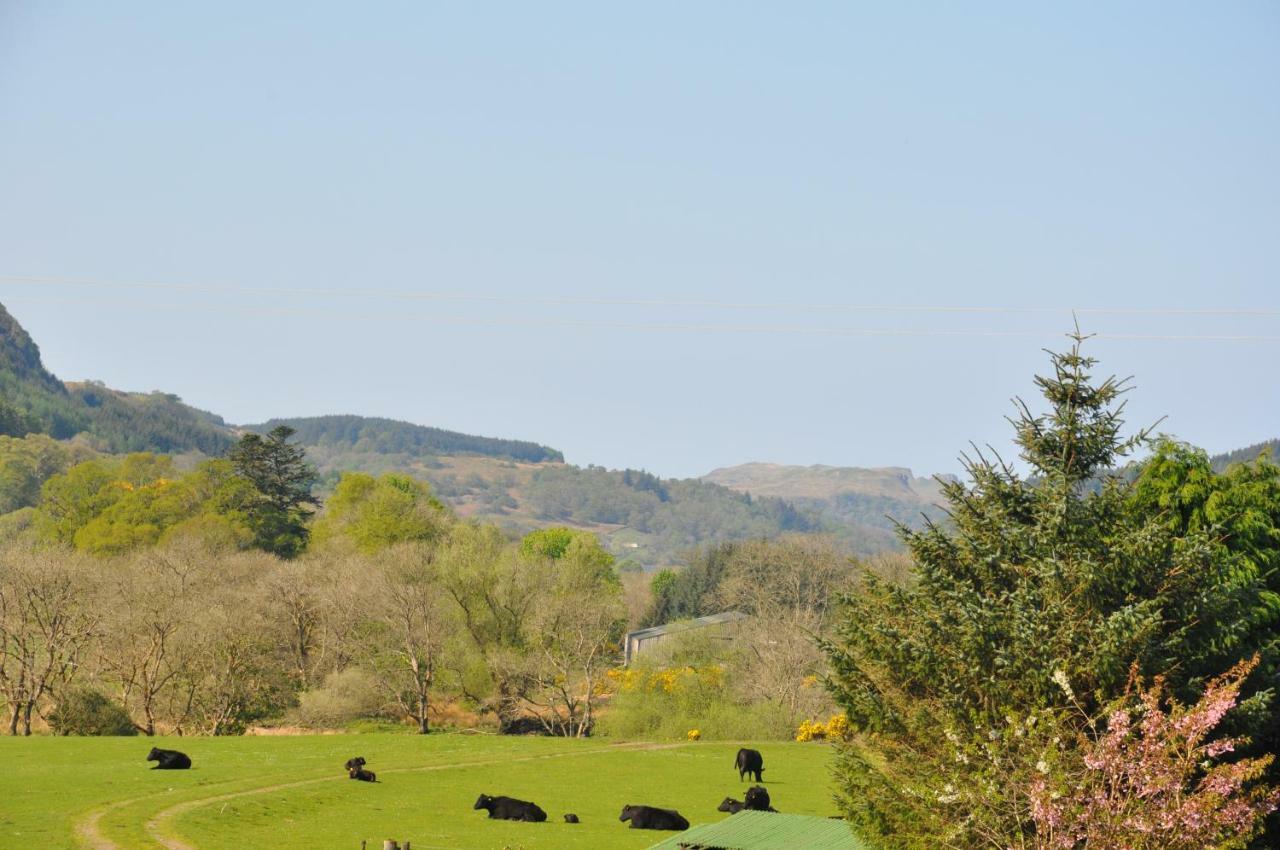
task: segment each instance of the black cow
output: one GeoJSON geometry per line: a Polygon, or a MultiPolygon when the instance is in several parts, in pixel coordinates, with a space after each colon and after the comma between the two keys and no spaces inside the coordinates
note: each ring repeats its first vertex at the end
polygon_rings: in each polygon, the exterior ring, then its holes
{"type": "Polygon", "coordinates": [[[733,814],[740,812],[745,808],[744,803],[727,796],[718,807],[717,811],[733,814]]]}
{"type": "Polygon", "coordinates": [[[357,765],[348,770],[349,779],[367,782],[377,782],[375,773],[357,765]]]}
{"type": "Polygon", "coordinates": [[[768,791],[760,786],[753,786],[746,791],[743,807],[748,810],[775,812],[778,811],[770,805],[770,797],[768,791]]]}
{"type": "Polygon", "coordinates": [[[172,770],[189,769],[192,764],[190,757],[179,751],[152,748],[146,759],[148,761],[154,761],[158,763],[151,769],[161,769],[172,770]]]}
{"type": "Polygon", "coordinates": [[[349,772],[353,769],[364,767],[367,763],[363,757],[354,757],[346,761],[343,768],[349,772]]]}
{"type": "Polygon", "coordinates": [[[564,816],[565,823],[572,824],[576,824],[581,823],[577,815],[573,813],[566,813],[564,816]]]}
{"type": "Polygon", "coordinates": [[[503,819],[528,822],[544,822],[547,818],[546,813],[534,803],[503,796],[492,796],[481,794],[473,808],[477,810],[483,809],[488,811],[488,817],[492,819],[503,819]]]}
{"type": "Polygon", "coordinates": [[[675,810],[663,809],[640,805],[625,805],[622,810],[619,821],[630,821],[630,829],[640,829],[681,831],[689,829],[689,822],[675,810]]]}
{"type": "Polygon", "coordinates": [[[745,774],[753,774],[756,782],[762,782],[763,760],[761,752],[751,749],[741,748],[736,755],[735,766],[739,773],[741,782],[745,774]]]}

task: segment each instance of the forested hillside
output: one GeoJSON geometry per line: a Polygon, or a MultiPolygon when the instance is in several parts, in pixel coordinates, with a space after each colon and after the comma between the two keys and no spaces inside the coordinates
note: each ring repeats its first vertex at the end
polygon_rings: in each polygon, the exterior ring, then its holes
{"type": "Polygon", "coordinates": [[[286,425],[295,430],[297,442],[339,457],[348,454],[401,455],[408,459],[429,459],[439,455],[480,455],[534,463],[563,461],[563,454],[559,451],[533,442],[476,436],[384,418],[349,415],[332,415],[315,417],[273,419],[263,424],[246,426],[247,430],[265,433],[280,425],[286,425]]]}
{"type": "Polygon", "coordinates": [[[1215,472],[1223,472],[1228,467],[1234,464],[1255,461],[1263,452],[1268,453],[1273,462],[1280,460],[1280,439],[1272,439],[1263,442],[1211,457],[1210,462],[1215,472]]]}
{"type": "Polygon", "coordinates": [[[232,444],[233,433],[220,417],[183,404],[177,396],[161,392],[141,393],[120,392],[92,382],[64,384],[43,366],[38,345],[14,318],[0,304],[0,435],[18,437],[36,433],[67,440],[81,433],[96,450],[113,453],[140,451],[180,452],[197,451],[210,455],[220,454],[232,444]]]}

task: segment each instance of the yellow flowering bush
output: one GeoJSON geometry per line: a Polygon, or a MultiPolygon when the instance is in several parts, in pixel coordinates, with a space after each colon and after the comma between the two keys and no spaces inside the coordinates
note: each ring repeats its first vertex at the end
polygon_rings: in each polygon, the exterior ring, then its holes
{"type": "Polygon", "coordinates": [[[840,740],[847,739],[851,733],[851,726],[846,715],[842,713],[831,716],[828,721],[826,727],[826,736],[830,739],[840,740]]]}
{"type": "Polygon", "coordinates": [[[851,734],[851,727],[847,717],[843,714],[837,714],[830,717],[826,723],[819,721],[803,720],[797,729],[795,737],[796,742],[805,742],[817,740],[844,740],[851,734]]]}
{"type": "Polygon", "coordinates": [[[824,739],[826,736],[826,729],[823,723],[806,720],[802,721],[796,732],[795,739],[798,742],[805,742],[824,739]]]}
{"type": "Polygon", "coordinates": [[[692,742],[699,741],[701,738],[701,734],[700,730],[696,729],[692,729],[687,732],[687,739],[692,742]]]}

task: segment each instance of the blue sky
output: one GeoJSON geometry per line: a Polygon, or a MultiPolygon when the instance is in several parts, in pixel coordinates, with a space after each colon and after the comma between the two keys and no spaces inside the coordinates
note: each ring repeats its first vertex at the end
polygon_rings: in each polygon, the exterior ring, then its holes
{"type": "Polygon", "coordinates": [[[34,333],[55,373],[130,389],[163,389],[242,424],[277,416],[353,412],[556,445],[573,461],[688,476],[742,461],[912,466],[917,473],[952,471],[969,441],[1009,447],[1006,414],[1078,314],[1105,371],[1136,376],[1129,416],[1216,451],[1280,435],[1275,365],[1280,349],[1280,7],[1273,2],[1076,4],[448,4],[72,3],[0,2],[0,300],[34,333]]]}

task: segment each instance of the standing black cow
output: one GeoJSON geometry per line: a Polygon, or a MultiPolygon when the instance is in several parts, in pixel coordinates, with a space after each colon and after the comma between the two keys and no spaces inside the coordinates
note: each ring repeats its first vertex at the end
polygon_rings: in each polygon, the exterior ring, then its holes
{"type": "Polygon", "coordinates": [[[748,810],[775,812],[778,811],[770,805],[770,797],[768,791],[760,786],[753,786],[746,791],[743,807],[748,810]]]}
{"type": "Polygon", "coordinates": [[[619,821],[630,821],[630,829],[640,829],[681,831],[689,829],[689,822],[675,810],[662,809],[641,805],[625,805],[622,810],[619,821]]]}
{"type": "Polygon", "coordinates": [[[729,797],[726,797],[718,807],[717,811],[733,814],[735,814],[743,810],[745,807],[743,802],[729,797]]]}
{"type": "Polygon", "coordinates": [[[739,773],[741,782],[745,774],[753,774],[756,782],[763,782],[762,773],[764,769],[762,756],[760,752],[752,749],[740,748],[736,756],[735,766],[739,773]]]}
{"type": "Polygon", "coordinates": [[[191,759],[185,754],[178,751],[161,749],[153,747],[147,757],[146,761],[154,761],[158,763],[151,769],[163,769],[170,770],[189,769],[192,764],[191,759]]]}
{"type": "Polygon", "coordinates": [[[483,809],[488,811],[488,817],[492,819],[503,819],[530,822],[544,822],[547,818],[546,813],[534,803],[503,796],[492,796],[481,794],[473,808],[477,810],[483,809]]]}

